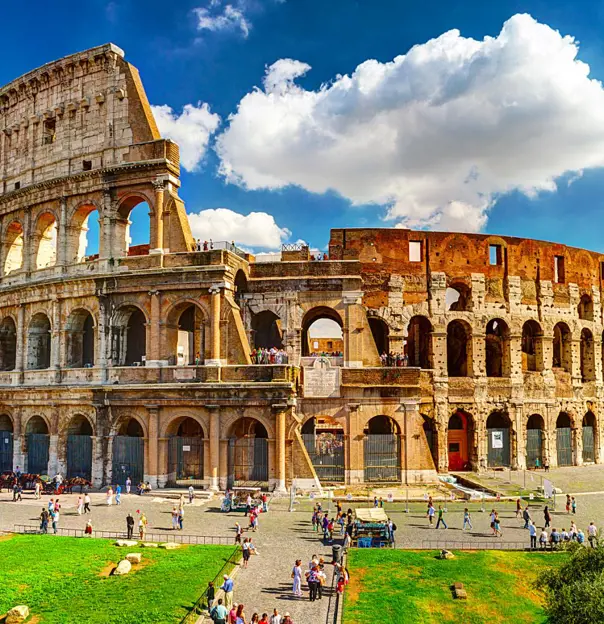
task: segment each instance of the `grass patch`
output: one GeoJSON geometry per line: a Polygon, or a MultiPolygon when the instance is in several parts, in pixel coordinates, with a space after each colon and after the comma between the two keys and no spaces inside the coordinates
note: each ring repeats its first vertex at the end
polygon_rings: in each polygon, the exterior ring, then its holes
{"type": "Polygon", "coordinates": [[[402,622],[406,624],[447,623],[481,624],[487,622],[545,623],[546,619],[542,606],[543,595],[531,586],[541,570],[561,563],[565,555],[501,551],[455,552],[455,560],[437,560],[437,551],[420,551],[355,549],[349,552],[348,565],[352,579],[345,593],[343,624],[374,624],[378,615],[384,622],[402,622]],[[451,588],[456,581],[463,582],[469,596],[467,601],[453,599],[451,588]]]}
{"type": "Polygon", "coordinates": [[[113,623],[117,624],[176,623],[182,619],[231,555],[233,546],[188,546],[169,551],[161,549],[118,548],[109,540],[61,537],[50,535],[16,535],[7,540],[0,541],[0,614],[19,604],[27,604],[39,624],[63,624],[68,621],[83,624],[113,623]],[[133,566],[133,572],[125,576],[111,576],[106,573],[112,564],[116,564],[128,552],[142,552],[143,564],[133,566]]]}

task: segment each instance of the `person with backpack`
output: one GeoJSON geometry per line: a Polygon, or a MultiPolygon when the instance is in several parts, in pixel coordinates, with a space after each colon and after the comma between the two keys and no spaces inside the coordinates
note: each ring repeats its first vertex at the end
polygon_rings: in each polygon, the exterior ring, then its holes
{"type": "Polygon", "coordinates": [[[397,528],[396,524],[389,518],[388,519],[388,524],[389,540],[393,548],[395,545],[395,532],[397,528]]]}
{"type": "Polygon", "coordinates": [[[217,602],[217,605],[212,608],[210,615],[212,619],[215,624],[226,624],[226,619],[228,614],[228,610],[226,608],[223,604],[223,601],[220,597],[217,602]]]}

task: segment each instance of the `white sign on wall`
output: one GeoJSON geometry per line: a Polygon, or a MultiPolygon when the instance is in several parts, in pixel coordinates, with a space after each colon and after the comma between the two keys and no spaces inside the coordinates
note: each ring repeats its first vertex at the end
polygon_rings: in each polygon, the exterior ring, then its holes
{"type": "Polygon", "coordinates": [[[327,398],[340,396],[340,367],[332,367],[330,360],[324,357],[317,357],[312,366],[304,366],[304,396],[315,398],[327,398]]]}
{"type": "Polygon", "coordinates": [[[183,445],[182,447],[182,451],[185,452],[190,451],[191,449],[190,445],[183,445]]]}
{"type": "Polygon", "coordinates": [[[492,448],[495,449],[502,449],[503,447],[503,432],[501,431],[494,431],[491,433],[492,439],[492,448]]]}

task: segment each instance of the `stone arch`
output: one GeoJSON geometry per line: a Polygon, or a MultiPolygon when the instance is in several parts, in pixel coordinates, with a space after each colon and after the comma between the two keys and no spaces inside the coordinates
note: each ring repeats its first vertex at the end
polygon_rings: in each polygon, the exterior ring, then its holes
{"type": "Polygon", "coordinates": [[[50,427],[48,422],[44,416],[38,415],[31,415],[25,424],[24,448],[23,449],[27,464],[26,471],[33,474],[47,474],[48,470],[50,442],[50,427]]]}
{"type": "Polygon", "coordinates": [[[344,423],[337,419],[326,415],[319,415],[306,418],[301,428],[301,433],[304,444],[318,477],[322,483],[331,482],[335,483],[345,481],[345,438],[344,423]]]}
{"type": "Polygon", "coordinates": [[[10,371],[15,369],[16,365],[17,335],[16,324],[12,316],[5,316],[0,323],[0,370],[5,371],[10,371]]]}
{"type": "Polygon", "coordinates": [[[364,428],[364,482],[399,482],[401,478],[401,460],[400,427],[394,418],[386,415],[377,415],[368,419],[364,428]]]}
{"type": "Polygon", "coordinates": [[[447,441],[448,469],[451,471],[464,471],[471,470],[473,453],[474,421],[472,416],[467,412],[458,408],[450,417],[447,424],[447,441]]]}
{"type": "Polygon", "coordinates": [[[595,365],[594,342],[592,333],[588,328],[583,328],[581,332],[580,343],[580,363],[581,377],[583,382],[595,381],[595,365]]]}
{"type": "Polygon", "coordinates": [[[573,421],[571,415],[567,412],[561,411],[556,419],[556,438],[557,460],[558,466],[568,466],[573,465],[574,446],[573,433],[572,435],[573,421]]]}
{"type": "Polygon", "coordinates": [[[86,308],[80,307],[71,311],[66,324],[65,333],[65,354],[67,367],[85,367],[94,366],[95,360],[95,337],[96,323],[93,314],[86,308]]]}
{"type": "Polygon", "coordinates": [[[247,416],[241,416],[231,423],[229,431],[228,476],[228,487],[250,483],[262,484],[269,481],[269,461],[268,430],[259,418],[247,416]]]}
{"type": "Polygon", "coordinates": [[[545,445],[546,441],[545,432],[545,419],[539,414],[533,414],[527,419],[526,432],[526,462],[527,468],[538,468],[543,467],[545,458],[545,445]]]}
{"type": "Polygon", "coordinates": [[[465,321],[457,319],[450,322],[447,327],[447,368],[449,377],[464,377],[471,376],[472,372],[472,334],[470,325],[465,321]]]}
{"type": "Polygon", "coordinates": [[[589,409],[585,414],[582,421],[582,460],[583,464],[588,463],[598,463],[599,439],[599,433],[595,414],[589,409]]]}
{"type": "MultiPolygon", "coordinates": [[[[338,325],[340,329],[340,334],[332,337],[333,351],[343,351],[343,336],[342,332],[344,325],[343,321],[339,313],[335,309],[325,306],[319,306],[309,309],[304,316],[302,323],[302,355],[307,356],[316,351],[321,351],[321,343],[319,339],[311,340],[311,327],[318,321],[325,319],[338,325]],[[336,348],[336,341],[339,340],[342,348],[336,348]],[[318,344],[315,350],[315,343],[318,344]]],[[[338,333],[335,329],[335,325],[332,325],[334,333],[338,333]]],[[[329,328],[328,333],[330,332],[332,328],[329,328]]]]}
{"type": "Polygon", "coordinates": [[[65,453],[66,475],[69,479],[78,477],[91,480],[92,476],[92,460],[93,456],[92,441],[92,437],[94,434],[94,425],[86,415],[81,413],[77,413],[72,415],[65,429],[65,453]]]}
{"type": "Polygon", "coordinates": [[[193,421],[197,424],[201,431],[201,434],[204,439],[209,439],[209,431],[207,422],[203,419],[201,415],[193,411],[186,411],[172,414],[160,430],[160,437],[168,437],[177,434],[181,424],[188,419],[193,421]]]}
{"type": "Polygon", "coordinates": [[[429,369],[433,368],[433,358],[432,337],[433,327],[428,317],[417,315],[410,318],[407,328],[406,354],[408,357],[408,365],[425,369],[429,369]]]}
{"type": "Polygon", "coordinates": [[[281,349],[284,347],[283,341],[283,333],[281,327],[281,320],[277,314],[270,310],[264,310],[253,314],[251,321],[251,326],[253,334],[253,345],[256,350],[261,348],[268,349],[274,348],[281,349]]]}
{"type": "Polygon", "coordinates": [[[468,285],[461,281],[452,281],[445,290],[445,305],[447,311],[469,311],[471,307],[471,289],[468,285]]]}
{"type": "Polygon", "coordinates": [[[593,301],[591,296],[587,294],[583,294],[580,299],[578,306],[578,313],[579,319],[589,321],[594,321],[594,308],[593,301]]]}
{"type": "Polygon", "coordinates": [[[14,429],[12,417],[8,414],[4,412],[0,412],[0,474],[4,472],[11,471],[13,470],[13,437],[14,429]]]}
{"type": "Polygon", "coordinates": [[[554,368],[561,368],[571,374],[572,366],[572,349],[571,345],[572,337],[570,330],[567,324],[563,322],[559,322],[554,326],[553,341],[553,359],[552,364],[554,368]]]}
{"type": "Polygon", "coordinates": [[[245,271],[241,268],[236,271],[234,280],[235,300],[240,307],[241,305],[243,297],[247,292],[248,290],[248,278],[245,271]]]}
{"type": "Polygon", "coordinates": [[[36,255],[35,258],[35,269],[41,269],[50,267],[55,265],[57,260],[58,238],[58,221],[56,215],[51,211],[45,210],[38,215],[34,230],[34,247],[36,255]]]}
{"type": "Polygon", "coordinates": [[[68,231],[66,244],[67,254],[67,258],[70,263],[80,263],[95,259],[99,256],[100,248],[100,227],[101,211],[95,202],[90,201],[86,201],[78,204],[74,209],[71,216],[68,231]],[[98,231],[98,235],[96,245],[90,239],[90,228],[98,231]],[[87,253],[90,247],[96,247],[96,253],[87,253]],[[95,212],[98,225],[94,224],[95,212]]]}
{"type": "Polygon", "coordinates": [[[151,231],[154,227],[154,204],[153,199],[147,196],[144,192],[138,191],[128,192],[128,193],[121,197],[116,211],[117,217],[115,224],[114,236],[116,247],[116,256],[121,257],[131,255],[146,255],[149,251],[149,242],[152,237],[151,231]],[[148,208],[148,215],[140,216],[141,225],[148,229],[147,243],[142,244],[132,245],[131,227],[132,223],[132,213],[137,207],[142,206],[140,211],[144,210],[145,204],[148,208]]]}
{"type": "Polygon", "coordinates": [[[22,223],[14,219],[5,229],[3,240],[3,253],[4,261],[3,274],[6,275],[23,268],[24,250],[24,231],[22,223]]]}
{"type": "Polygon", "coordinates": [[[112,482],[124,486],[129,477],[134,485],[143,480],[145,472],[145,443],[148,433],[145,422],[135,414],[125,414],[116,421],[113,428],[115,434],[112,438],[112,482]]]}
{"type": "Polygon", "coordinates": [[[377,351],[379,355],[386,354],[386,355],[390,352],[389,337],[390,329],[385,320],[375,316],[369,316],[368,321],[371,332],[377,351]]]}
{"type": "Polygon", "coordinates": [[[485,348],[487,377],[509,377],[511,370],[510,333],[507,323],[501,319],[497,318],[489,321],[486,327],[485,348]]]}
{"type": "Polygon", "coordinates": [[[537,321],[530,319],[523,324],[521,345],[522,351],[522,367],[523,371],[539,371],[543,370],[543,333],[541,327],[537,321]]]}
{"type": "Polygon", "coordinates": [[[51,324],[47,315],[42,312],[38,312],[31,317],[28,328],[27,343],[27,368],[31,370],[45,369],[50,368],[51,360],[51,324]]]}
{"type": "Polygon", "coordinates": [[[111,359],[115,366],[123,366],[142,365],[146,356],[146,327],[148,320],[143,309],[134,304],[122,304],[114,314],[111,326],[111,359]]]}
{"type": "Polygon", "coordinates": [[[209,316],[206,309],[197,301],[189,298],[175,302],[169,309],[166,316],[166,355],[171,363],[177,365],[202,365],[205,359],[206,339],[206,327],[208,323],[209,316]]]}
{"type": "Polygon", "coordinates": [[[204,473],[204,446],[206,438],[202,421],[195,416],[191,415],[179,415],[172,418],[166,425],[166,434],[168,438],[168,483],[175,486],[187,487],[191,485],[203,485],[204,473]]]}
{"type": "Polygon", "coordinates": [[[512,423],[508,413],[498,410],[491,412],[485,423],[488,437],[487,444],[488,450],[487,465],[490,467],[510,467],[512,463],[512,423]]]}

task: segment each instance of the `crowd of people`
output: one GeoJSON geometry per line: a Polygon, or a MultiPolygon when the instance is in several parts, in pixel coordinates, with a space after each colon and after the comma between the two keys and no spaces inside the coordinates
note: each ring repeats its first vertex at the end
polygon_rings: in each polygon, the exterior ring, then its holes
{"type": "Polygon", "coordinates": [[[316,351],[311,353],[309,357],[343,357],[343,351],[339,351],[335,350],[337,351],[332,351],[330,352],[326,351],[316,352],[316,351]]]}
{"type": "Polygon", "coordinates": [[[383,352],[380,356],[380,362],[383,367],[407,367],[409,364],[409,359],[407,355],[402,353],[387,353],[383,352]]]}
{"type": "Polygon", "coordinates": [[[264,348],[260,348],[254,349],[251,353],[251,359],[253,364],[288,364],[288,357],[287,352],[283,349],[279,349],[275,347],[271,347],[270,349],[264,348]]]}

